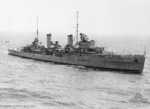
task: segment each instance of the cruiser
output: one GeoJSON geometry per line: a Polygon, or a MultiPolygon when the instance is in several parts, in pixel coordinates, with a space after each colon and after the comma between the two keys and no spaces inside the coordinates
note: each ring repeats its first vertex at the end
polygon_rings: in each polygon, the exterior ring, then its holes
{"type": "Polygon", "coordinates": [[[76,43],[74,46],[73,41],[73,35],[68,35],[68,42],[64,48],[62,47],[61,46],[58,41],[55,42],[50,39],[52,39],[52,35],[51,34],[47,34],[47,47],[44,46],[39,43],[38,34],[38,23],[37,26],[37,36],[33,42],[31,44],[19,49],[8,49],[9,54],[12,55],[27,58],[39,60],[44,61],[54,62],[62,64],[69,64],[73,65],[89,67],[94,68],[105,69],[118,70],[129,71],[133,71],[136,73],[142,73],[143,71],[145,60],[145,54],[143,55],[118,55],[112,52],[105,50],[105,48],[103,47],[99,47],[95,45],[95,41],[93,40],[89,40],[89,39],[85,34],[81,33],[79,34],[80,36],[80,41],[78,41],[78,11],[77,14],[77,22],[76,39],[76,43]]]}

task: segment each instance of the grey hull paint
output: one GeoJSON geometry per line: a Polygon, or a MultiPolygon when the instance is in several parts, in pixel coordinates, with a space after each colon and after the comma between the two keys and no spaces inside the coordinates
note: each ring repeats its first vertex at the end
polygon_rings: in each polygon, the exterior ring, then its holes
{"type": "Polygon", "coordinates": [[[13,55],[26,58],[34,59],[44,61],[54,62],[63,64],[67,64],[83,66],[97,68],[111,69],[118,70],[122,70],[133,71],[138,73],[142,73],[143,71],[145,59],[145,57],[140,56],[136,56],[136,60],[138,61],[135,61],[135,57],[118,57],[114,55],[105,55],[87,54],[64,54],[60,57],[61,56],[56,56],[55,54],[51,55],[38,54],[32,53],[23,52],[11,49],[8,50],[10,55],[13,55]]]}

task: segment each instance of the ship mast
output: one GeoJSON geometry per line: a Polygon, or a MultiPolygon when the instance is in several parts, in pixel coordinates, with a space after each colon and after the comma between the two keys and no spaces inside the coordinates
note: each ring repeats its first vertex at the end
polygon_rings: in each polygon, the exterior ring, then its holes
{"type": "Polygon", "coordinates": [[[78,25],[79,27],[78,20],[78,14],[79,12],[77,10],[77,19],[76,32],[76,44],[78,41],[78,25]]]}
{"type": "Polygon", "coordinates": [[[38,38],[38,15],[37,17],[37,40],[38,38]]]}

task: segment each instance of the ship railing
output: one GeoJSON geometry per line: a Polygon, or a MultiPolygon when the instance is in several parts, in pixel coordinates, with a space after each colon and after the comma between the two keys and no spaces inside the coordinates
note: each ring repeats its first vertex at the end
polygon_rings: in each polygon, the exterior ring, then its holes
{"type": "Polygon", "coordinates": [[[138,57],[144,57],[144,55],[133,55],[129,54],[127,55],[117,54],[113,53],[115,54],[94,54],[97,55],[101,56],[110,57],[121,58],[132,59],[138,57]]]}

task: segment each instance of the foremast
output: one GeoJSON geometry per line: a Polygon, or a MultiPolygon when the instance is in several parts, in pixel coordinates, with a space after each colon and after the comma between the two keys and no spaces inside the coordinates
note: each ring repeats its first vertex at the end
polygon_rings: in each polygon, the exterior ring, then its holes
{"type": "Polygon", "coordinates": [[[79,12],[77,10],[77,19],[76,32],[76,44],[78,41],[78,25],[79,27],[78,20],[78,14],[79,12]]]}
{"type": "Polygon", "coordinates": [[[37,18],[37,40],[39,43],[38,32],[38,15],[37,18]]]}

